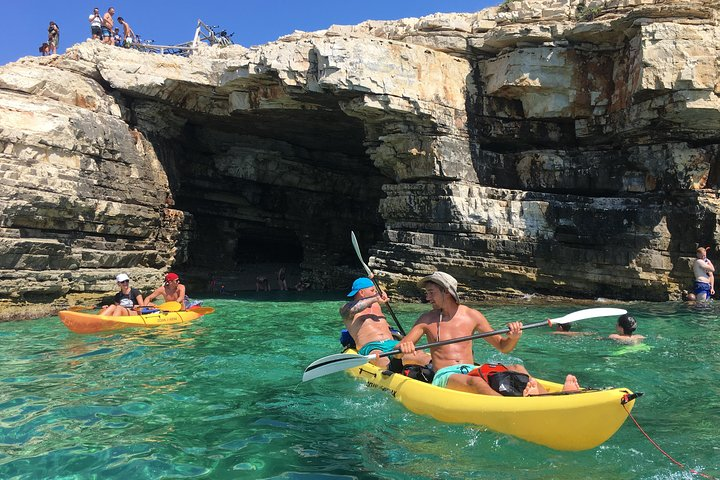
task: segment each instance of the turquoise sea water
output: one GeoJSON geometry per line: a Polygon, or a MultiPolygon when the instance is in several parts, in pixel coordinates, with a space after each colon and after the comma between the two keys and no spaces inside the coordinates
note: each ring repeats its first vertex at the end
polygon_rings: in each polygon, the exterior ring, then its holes
{"type": "MultiPolygon", "coordinates": [[[[337,352],[341,294],[321,297],[291,292],[272,292],[268,295],[205,300],[218,311],[190,325],[157,329],[130,329],[95,335],[74,335],[55,318],[0,324],[0,479],[78,478],[345,479],[463,479],[467,478],[524,479],[628,478],[636,479],[701,478],[675,466],[646,440],[629,419],[612,439],[596,449],[580,452],[560,452],[472,426],[444,424],[409,412],[384,392],[369,388],[341,372],[301,384],[302,370],[315,359],[337,352]]],[[[615,329],[612,317],[576,322],[573,329],[596,334],[574,337],[552,335],[545,327],[526,331],[514,353],[533,374],[560,381],[568,371],[576,374],[582,384],[592,386],[621,386],[645,393],[632,412],[640,424],[663,449],[682,464],[720,478],[720,306],[696,310],[684,304],[618,304],[635,315],[648,347],[631,348],[603,339],[615,329]]],[[[496,329],[512,319],[533,322],[570,313],[579,307],[557,306],[481,306],[482,310],[496,329]]],[[[426,306],[392,304],[407,330],[426,306]]],[[[477,358],[484,358],[492,351],[481,339],[475,346],[477,358]]]]}

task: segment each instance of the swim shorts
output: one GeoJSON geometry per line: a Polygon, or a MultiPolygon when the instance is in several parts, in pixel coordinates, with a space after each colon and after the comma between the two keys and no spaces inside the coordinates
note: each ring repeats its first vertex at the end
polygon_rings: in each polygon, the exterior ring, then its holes
{"type": "Polygon", "coordinates": [[[108,38],[112,36],[110,31],[107,27],[103,26],[102,28],[101,26],[102,36],[104,37],[108,37],[108,38]]]}
{"type": "Polygon", "coordinates": [[[711,297],[711,287],[709,283],[699,282],[695,282],[695,287],[694,292],[696,296],[702,293],[706,294],[705,295],[705,298],[708,299],[711,297]]]}
{"type": "Polygon", "coordinates": [[[451,375],[458,374],[467,374],[478,367],[472,364],[458,364],[442,368],[436,372],[432,382],[433,385],[445,388],[451,375]]]}
{"type": "Polygon", "coordinates": [[[398,340],[390,339],[379,341],[373,341],[368,343],[361,348],[358,353],[361,355],[368,355],[374,350],[379,350],[383,353],[389,352],[394,349],[399,342],[398,340]]]}

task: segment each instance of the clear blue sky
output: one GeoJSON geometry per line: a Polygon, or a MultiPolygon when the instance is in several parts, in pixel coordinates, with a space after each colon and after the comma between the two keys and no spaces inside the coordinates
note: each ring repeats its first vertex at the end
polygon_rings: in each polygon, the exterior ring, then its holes
{"type": "Polygon", "coordinates": [[[88,16],[96,6],[103,14],[112,5],[116,10],[115,18],[122,16],[143,39],[153,39],[156,44],[171,45],[192,40],[198,18],[210,25],[219,25],[230,33],[234,31],[233,42],[246,46],[263,44],[296,30],[311,31],[324,29],[333,24],[347,25],[356,24],[366,20],[392,20],[409,17],[418,17],[438,12],[474,12],[498,4],[502,0],[334,0],[181,0],[169,1],[147,0],[101,1],[55,0],[0,0],[0,66],[26,55],[38,55],[38,48],[47,38],[47,30],[50,20],[55,21],[60,26],[60,42],[58,53],[63,53],[67,47],[87,39],[90,35],[88,16]]]}

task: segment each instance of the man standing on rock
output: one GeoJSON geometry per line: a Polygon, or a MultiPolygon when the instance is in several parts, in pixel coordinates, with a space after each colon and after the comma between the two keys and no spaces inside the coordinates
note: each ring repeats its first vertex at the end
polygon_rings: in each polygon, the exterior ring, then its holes
{"type": "Polygon", "coordinates": [[[95,7],[91,16],[90,14],[88,19],[90,23],[91,27],[91,35],[93,40],[102,38],[102,18],[99,12],[99,8],[95,7]]]}
{"type": "Polygon", "coordinates": [[[118,21],[123,28],[123,41],[122,46],[126,48],[131,47],[134,42],[136,37],[134,32],[128,23],[122,17],[118,17],[118,21]]]}
{"type": "Polygon", "coordinates": [[[110,7],[107,12],[103,15],[102,26],[102,42],[109,45],[113,45],[113,31],[114,23],[113,16],[115,12],[114,7],[110,7]]]}
{"type": "Polygon", "coordinates": [[[694,292],[697,301],[704,301],[709,299],[715,293],[714,288],[714,267],[712,263],[707,257],[707,250],[703,246],[696,249],[696,259],[693,265],[693,271],[695,278],[694,292]]]}

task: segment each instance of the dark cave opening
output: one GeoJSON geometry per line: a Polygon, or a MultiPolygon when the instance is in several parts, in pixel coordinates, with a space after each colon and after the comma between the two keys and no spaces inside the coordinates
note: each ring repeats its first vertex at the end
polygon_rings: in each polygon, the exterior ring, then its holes
{"type": "Polygon", "coordinates": [[[192,214],[194,227],[189,237],[187,262],[177,268],[198,272],[221,272],[242,277],[237,289],[254,288],[255,273],[267,276],[282,266],[287,266],[290,276],[309,280],[314,288],[334,288],[347,282],[348,269],[357,267],[357,260],[349,242],[350,230],[360,230],[376,237],[366,239],[367,246],[381,237],[384,222],[379,213],[379,203],[384,194],[381,186],[392,181],[374,166],[366,151],[364,126],[360,121],[335,111],[310,114],[273,111],[260,121],[255,114],[217,119],[188,119],[180,139],[165,141],[161,159],[170,178],[176,208],[192,214]]]}
{"type": "Polygon", "coordinates": [[[237,234],[235,246],[235,261],[237,265],[259,263],[281,263],[298,264],[302,263],[304,254],[303,248],[294,232],[289,229],[271,228],[254,229],[240,228],[237,234]]]}

